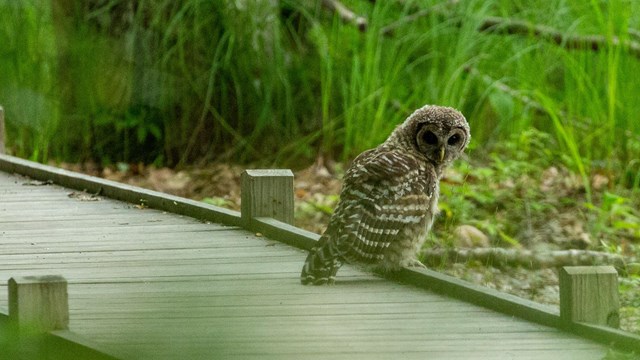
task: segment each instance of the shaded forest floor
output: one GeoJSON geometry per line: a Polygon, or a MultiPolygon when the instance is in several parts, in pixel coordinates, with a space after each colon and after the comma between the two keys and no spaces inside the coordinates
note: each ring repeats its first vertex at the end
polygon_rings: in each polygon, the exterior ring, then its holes
{"type": "MultiPolygon", "coordinates": [[[[526,159],[512,160],[507,164],[489,156],[479,164],[468,165],[462,162],[446,173],[441,184],[440,214],[427,241],[422,259],[429,267],[465,280],[545,304],[559,305],[558,268],[565,265],[607,264],[616,266],[620,274],[621,328],[640,334],[640,270],[638,255],[640,236],[637,205],[626,192],[615,187],[609,174],[597,174],[590,177],[591,202],[587,202],[585,185],[581,177],[561,165],[548,165],[542,168],[526,159]]],[[[102,169],[87,164],[62,166],[75,170],[117,181],[193,199],[236,210],[240,210],[240,175],[244,168],[236,165],[214,164],[180,170],[123,164],[102,169]]],[[[321,234],[338,200],[344,165],[319,162],[308,168],[295,172],[295,225],[321,234]]]]}

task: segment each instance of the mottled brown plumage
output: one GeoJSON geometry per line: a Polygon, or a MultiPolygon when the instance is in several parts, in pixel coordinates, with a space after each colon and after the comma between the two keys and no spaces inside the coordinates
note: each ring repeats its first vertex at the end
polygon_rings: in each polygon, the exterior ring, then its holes
{"type": "Polygon", "coordinates": [[[316,284],[333,283],[338,270],[343,263],[371,264],[387,270],[396,270],[403,266],[422,266],[416,257],[437,212],[437,204],[439,193],[439,181],[445,168],[463,152],[471,138],[467,121],[461,113],[452,108],[427,105],[417,110],[395,129],[386,141],[377,147],[362,153],[353,162],[345,174],[341,197],[326,230],[308,256],[302,269],[301,280],[303,284],[316,284]]]}

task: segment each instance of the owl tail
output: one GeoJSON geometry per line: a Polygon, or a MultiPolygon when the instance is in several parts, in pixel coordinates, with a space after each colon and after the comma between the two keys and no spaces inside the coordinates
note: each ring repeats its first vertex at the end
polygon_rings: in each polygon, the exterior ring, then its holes
{"type": "Polygon", "coordinates": [[[318,246],[313,248],[306,259],[301,274],[301,283],[304,285],[311,284],[315,285],[332,284],[335,282],[335,277],[338,270],[342,265],[342,264],[332,242],[321,239],[318,246]]]}

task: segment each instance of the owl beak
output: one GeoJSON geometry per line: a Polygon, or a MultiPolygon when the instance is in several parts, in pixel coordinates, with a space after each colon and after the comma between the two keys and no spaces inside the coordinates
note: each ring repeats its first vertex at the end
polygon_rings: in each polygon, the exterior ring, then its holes
{"type": "Polygon", "coordinates": [[[441,162],[442,162],[445,156],[445,148],[443,145],[439,150],[439,157],[441,162]]]}

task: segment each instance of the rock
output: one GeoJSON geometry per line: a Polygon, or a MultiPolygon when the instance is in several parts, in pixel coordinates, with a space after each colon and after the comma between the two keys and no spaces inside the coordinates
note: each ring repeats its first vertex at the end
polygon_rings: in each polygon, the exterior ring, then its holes
{"type": "Polygon", "coordinates": [[[453,231],[454,237],[454,246],[457,248],[490,247],[490,241],[487,235],[477,228],[471,225],[460,225],[453,231]]]}
{"type": "Polygon", "coordinates": [[[592,179],[592,188],[599,191],[608,187],[609,183],[609,178],[601,174],[595,174],[592,179]]]}

